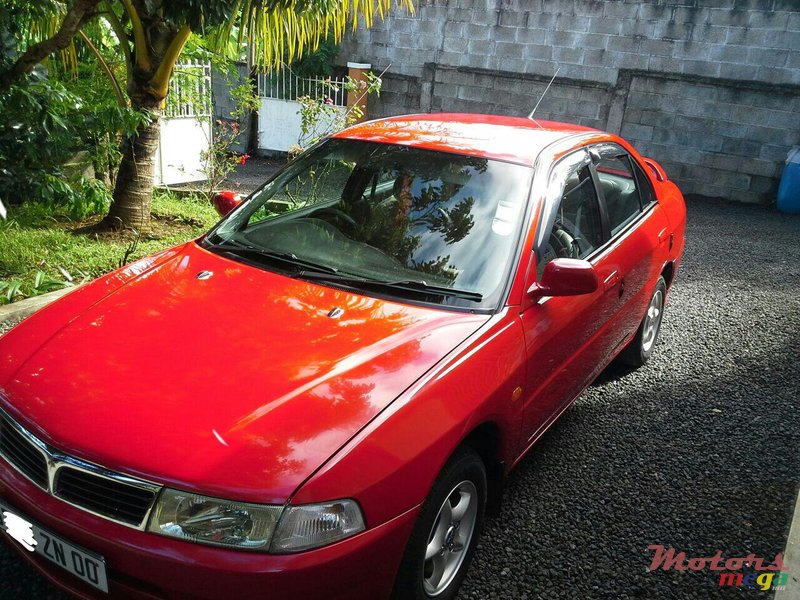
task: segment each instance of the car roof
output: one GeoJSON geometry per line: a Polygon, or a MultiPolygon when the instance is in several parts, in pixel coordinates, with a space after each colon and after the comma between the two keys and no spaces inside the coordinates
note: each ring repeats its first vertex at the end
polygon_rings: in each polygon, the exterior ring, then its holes
{"type": "Polygon", "coordinates": [[[440,151],[471,155],[523,164],[532,165],[543,149],[553,143],[576,135],[589,133],[600,134],[598,130],[578,125],[525,118],[478,114],[443,113],[398,116],[361,123],[337,133],[333,137],[402,145],[440,151]]]}

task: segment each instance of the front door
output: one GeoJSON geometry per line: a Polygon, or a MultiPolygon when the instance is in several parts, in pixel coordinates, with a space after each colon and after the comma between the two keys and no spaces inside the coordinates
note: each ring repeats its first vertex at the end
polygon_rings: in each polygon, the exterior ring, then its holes
{"type": "Polygon", "coordinates": [[[566,157],[554,166],[549,179],[547,196],[535,247],[536,272],[531,277],[540,278],[547,263],[558,257],[590,260],[598,271],[601,286],[592,294],[564,297],[544,297],[527,307],[521,314],[527,353],[524,424],[529,444],[551,420],[590,383],[596,365],[603,360],[599,343],[604,326],[612,317],[617,305],[616,281],[602,259],[602,251],[608,239],[607,217],[601,207],[588,152],[581,150],[566,157]]]}

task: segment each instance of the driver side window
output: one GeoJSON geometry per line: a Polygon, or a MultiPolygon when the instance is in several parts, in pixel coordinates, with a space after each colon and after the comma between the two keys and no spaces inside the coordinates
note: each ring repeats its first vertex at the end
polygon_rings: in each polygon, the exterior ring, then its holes
{"type": "Polygon", "coordinates": [[[542,259],[537,266],[540,277],[546,264],[556,258],[566,258],[585,259],[603,244],[603,235],[600,208],[597,194],[588,165],[582,165],[567,175],[553,224],[545,243],[542,259]]]}

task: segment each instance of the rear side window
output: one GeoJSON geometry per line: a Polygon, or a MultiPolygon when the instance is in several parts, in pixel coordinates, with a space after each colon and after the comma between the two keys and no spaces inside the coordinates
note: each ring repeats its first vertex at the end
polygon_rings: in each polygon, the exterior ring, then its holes
{"type": "Polygon", "coordinates": [[[609,224],[612,236],[621,231],[641,213],[642,209],[638,184],[632,168],[630,158],[625,154],[603,153],[599,162],[596,167],[599,184],[603,194],[608,212],[609,224]]]}
{"type": "Polygon", "coordinates": [[[642,207],[646,208],[650,205],[656,202],[656,197],[649,179],[645,171],[635,160],[631,160],[634,167],[639,185],[642,207]]]}

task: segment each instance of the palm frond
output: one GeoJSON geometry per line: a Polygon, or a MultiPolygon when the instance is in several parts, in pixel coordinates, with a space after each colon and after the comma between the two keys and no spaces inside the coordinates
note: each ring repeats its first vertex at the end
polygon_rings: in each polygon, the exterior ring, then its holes
{"type": "MultiPolygon", "coordinates": [[[[314,0],[304,2],[295,0],[275,0],[269,3],[262,0],[239,0],[237,7],[230,19],[211,33],[212,47],[218,52],[229,55],[231,37],[235,32],[238,36],[238,48],[246,48],[253,66],[263,68],[275,68],[301,58],[306,53],[314,50],[330,35],[338,44],[350,26],[354,31],[360,21],[367,27],[372,27],[376,17],[384,19],[392,7],[393,0],[314,0]]],[[[414,13],[413,0],[394,0],[394,4],[399,8],[414,13]]]]}

